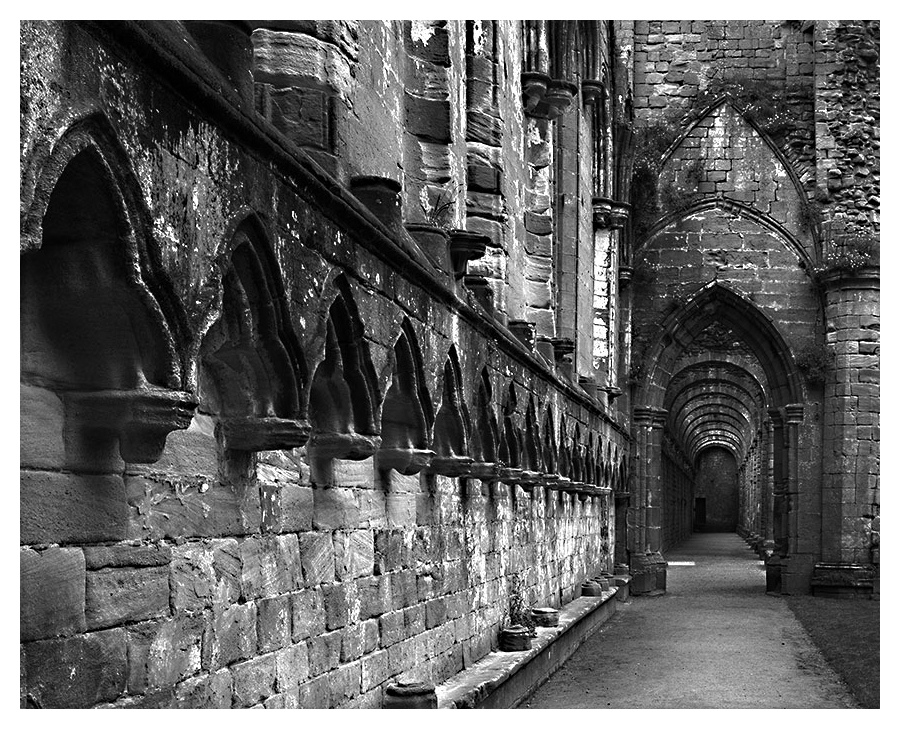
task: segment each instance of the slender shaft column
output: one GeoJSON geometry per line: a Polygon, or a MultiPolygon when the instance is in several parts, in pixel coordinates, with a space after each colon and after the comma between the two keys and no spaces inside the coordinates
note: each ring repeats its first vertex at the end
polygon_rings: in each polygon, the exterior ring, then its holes
{"type": "Polygon", "coordinates": [[[763,493],[762,508],[764,528],[762,533],[764,538],[761,557],[766,560],[774,553],[774,462],[774,441],[775,441],[773,420],[769,417],[765,422],[763,430],[764,436],[763,465],[763,493]]]}
{"type": "Polygon", "coordinates": [[[796,555],[798,551],[799,521],[799,448],[800,427],[804,417],[804,404],[790,404],[785,406],[785,440],[786,446],[785,461],[785,474],[782,532],[782,543],[785,550],[782,554],[782,593],[791,594],[806,591],[791,580],[793,573],[791,568],[797,569],[788,559],[792,555],[796,555]]]}
{"type": "Polygon", "coordinates": [[[769,410],[769,416],[772,423],[772,499],[771,506],[773,551],[766,563],[767,591],[781,593],[781,576],[782,562],[787,560],[787,547],[784,531],[785,515],[784,517],[786,475],[785,470],[785,430],[781,410],[774,408],[769,410]]]}
{"type": "Polygon", "coordinates": [[[631,567],[633,576],[632,591],[636,593],[660,592],[665,590],[666,564],[661,554],[663,489],[662,466],[662,438],[667,411],[653,407],[635,408],[634,418],[635,426],[636,483],[637,497],[634,501],[636,535],[629,542],[634,545],[631,551],[631,567]]]}

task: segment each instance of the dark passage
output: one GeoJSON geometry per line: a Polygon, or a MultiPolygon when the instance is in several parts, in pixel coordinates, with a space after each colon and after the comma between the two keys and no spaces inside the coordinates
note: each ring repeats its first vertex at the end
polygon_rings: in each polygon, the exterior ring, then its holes
{"type": "Polygon", "coordinates": [[[698,457],[698,466],[695,487],[695,517],[694,530],[712,532],[735,532],[738,521],[738,494],[737,465],[732,454],[724,448],[712,447],[703,451],[698,457]]]}

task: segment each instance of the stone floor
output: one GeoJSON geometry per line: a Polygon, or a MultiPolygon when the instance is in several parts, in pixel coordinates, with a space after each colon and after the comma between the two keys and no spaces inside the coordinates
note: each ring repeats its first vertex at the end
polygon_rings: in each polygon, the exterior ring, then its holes
{"type": "Polygon", "coordinates": [[[765,575],[762,564],[736,534],[696,534],[666,555],[670,562],[667,593],[661,597],[635,598],[625,605],[566,662],[521,708],[858,708],[848,690],[824,660],[782,599],[765,594],[765,575]]]}

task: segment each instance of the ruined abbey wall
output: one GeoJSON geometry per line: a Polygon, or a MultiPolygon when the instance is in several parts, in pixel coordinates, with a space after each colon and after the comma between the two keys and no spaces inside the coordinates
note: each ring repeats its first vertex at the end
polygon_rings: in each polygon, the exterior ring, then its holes
{"type": "Polygon", "coordinates": [[[20,658],[22,707],[381,707],[386,686],[400,680],[444,681],[490,654],[522,605],[561,607],[580,595],[581,582],[603,570],[630,569],[632,594],[665,590],[666,552],[694,529],[703,455],[726,448],[737,470],[737,529],[764,558],[769,592],[877,595],[879,581],[879,25],[877,21],[301,21],[23,22],[21,26],[20,658]]]}
{"type": "MultiPolygon", "coordinates": [[[[402,678],[441,682],[489,653],[515,599],[558,608],[574,598],[584,577],[612,567],[613,491],[625,485],[627,431],[593,380],[580,384],[569,353],[526,326],[506,326],[529,307],[552,311],[557,281],[549,268],[545,292],[523,301],[522,261],[530,261],[524,228],[552,251],[549,179],[536,183],[530,164],[551,153],[554,124],[542,118],[523,131],[520,40],[511,24],[468,27],[463,24],[341,23],[258,26],[250,37],[226,28],[50,23],[23,24],[23,325],[21,405],[21,574],[22,702],[29,706],[289,707],[380,706],[385,685],[402,678]],[[487,254],[467,266],[449,243],[466,226],[487,254]],[[200,52],[207,40],[238,43],[235,59],[218,59],[200,52]],[[500,100],[483,112],[480,85],[491,83],[500,100]],[[450,203],[445,220],[433,213],[442,193],[450,203]],[[524,164],[525,147],[545,146],[524,164]],[[516,83],[498,81],[507,66],[516,83]]],[[[594,315],[590,296],[581,315],[588,332],[594,315]]],[[[579,372],[592,374],[590,339],[579,372]]],[[[553,320],[537,332],[556,335],[553,320]]]]}

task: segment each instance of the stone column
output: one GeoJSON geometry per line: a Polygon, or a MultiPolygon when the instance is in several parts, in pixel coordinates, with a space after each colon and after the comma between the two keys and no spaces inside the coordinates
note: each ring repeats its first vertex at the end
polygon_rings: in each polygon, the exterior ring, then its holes
{"type": "Polygon", "coordinates": [[[774,552],[773,511],[774,513],[773,454],[774,445],[773,426],[772,418],[767,418],[763,427],[763,443],[762,452],[763,456],[762,469],[762,476],[763,482],[761,508],[762,514],[762,525],[761,534],[764,539],[759,556],[766,561],[774,552]]]}
{"type": "Polygon", "coordinates": [[[834,358],[827,376],[824,397],[823,477],[822,490],[822,561],[815,565],[812,582],[813,594],[871,594],[876,588],[878,576],[879,472],[879,392],[880,370],[879,339],[879,272],[877,268],[864,268],[852,273],[836,271],[823,277],[827,339],[834,349],[834,358]]]}
{"type": "Polygon", "coordinates": [[[636,532],[629,536],[631,567],[633,578],[632,591],[638,594],[664,591],[666,586],[666,563],[661,553],[663,488],[662,473],[662,439],[667,410],[655,407],[636,408],[634,413],[635,433],[636,477],[635,482],[636,492],[632,507],[633,517],[630,525],[636,532]]]}
{"type": "Polygon", "coordinates": [[[782,527],[782,543],[784,551],[782,555],[782,593],[787,594],[795,594],[806,591],[805,586],[799,586],[794,578],[795,565],[788,558],[798,552],[799,512],[797,507],[800,502],[799,495],[799,449],[800,429],[804,416],[804,404],[787,404],[784,409],[785,433],[785,468],[784,499],[782,509],[783,518],[782,527]]]}
{"type": "Polygon", "coordinates": [[[779,408],[770,408],[769,415],[772,425],[772,484],[771,517],[772,553],[766,561],[766,573],[767,591],[780,593],[782,561],[787,559],[787,544],[783,536],[785,493],[785,431],[783,418],[779,408]]]}

